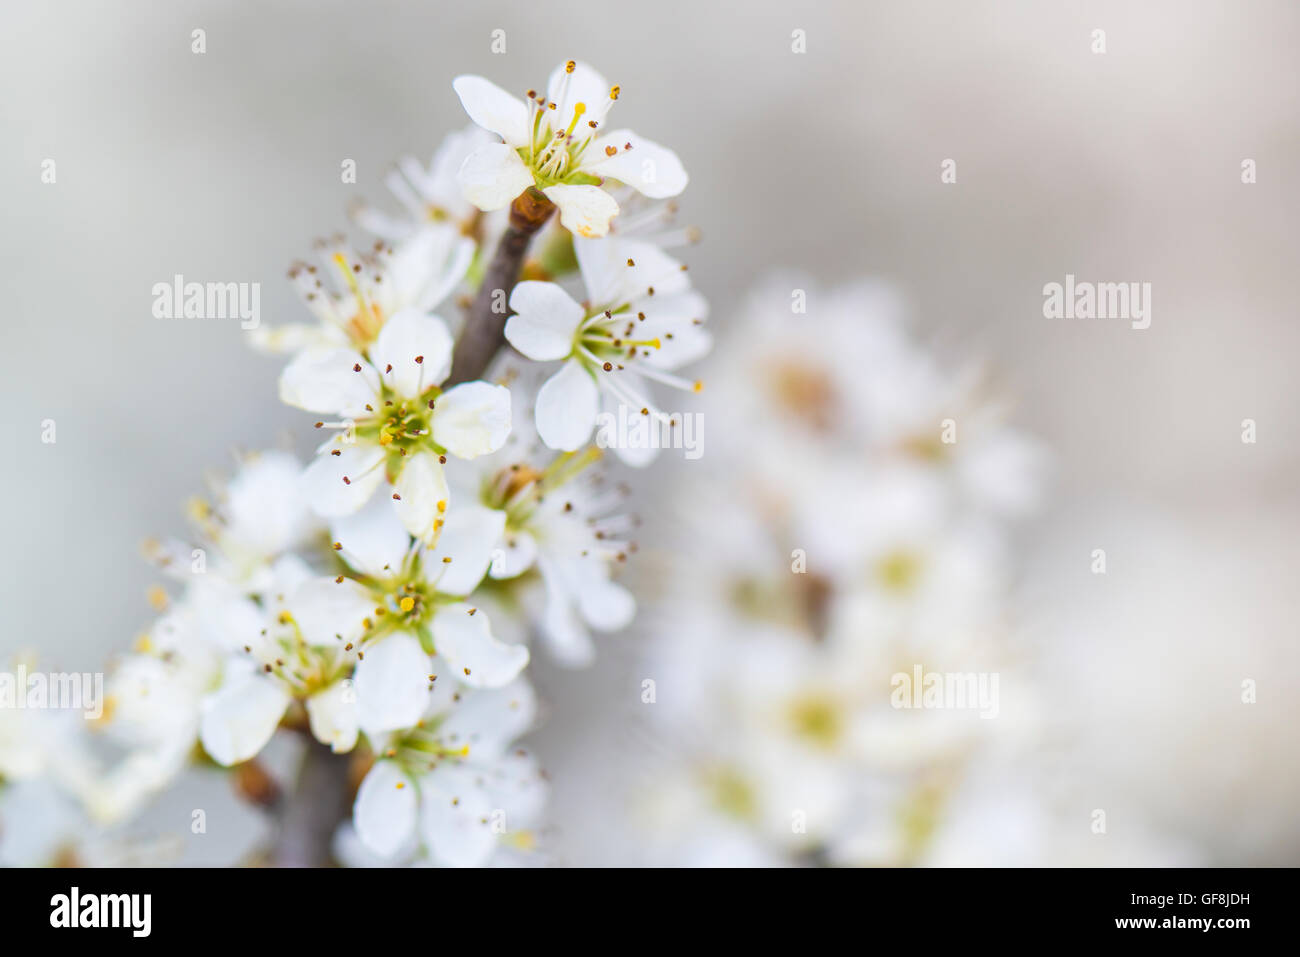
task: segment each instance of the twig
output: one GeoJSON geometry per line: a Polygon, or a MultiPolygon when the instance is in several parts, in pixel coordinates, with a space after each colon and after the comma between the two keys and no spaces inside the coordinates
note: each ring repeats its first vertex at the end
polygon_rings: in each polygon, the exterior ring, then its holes
{"type": "Polygon", "coordinates": [[[510,210],[509,224],[502,236],[467,315],[465,326],[455,349],[448,386],[480,378],[504,342],[504,329],[507,313],[505,309],[494,311],[494,306],[507,300],[518,280],[531,238],[540,230],[556,208],[544,195],[534,189],[529,189],[514,200],[510,210]]]}
{"type": "Polygon", "coordinates": [[[307,734],[307,743],[297,779],[292,791],[281,804],[278,832],[270,862],[277,867],[328,867],[334,863],[331,853],[332,840],[339,823],[351,815],[352,790],[347,756],[336,754],[307,734]]]}

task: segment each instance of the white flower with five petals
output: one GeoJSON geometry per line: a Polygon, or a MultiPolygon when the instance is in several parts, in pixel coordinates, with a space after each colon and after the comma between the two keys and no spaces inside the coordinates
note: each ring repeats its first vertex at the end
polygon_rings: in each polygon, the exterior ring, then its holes
{"type": "Polygon", "coordinates": [[[450,372],[453,338],[441,318],[407,310],[389,319],[366,355],[347,348],[310,350],[294,360],[280,376],[280,396],[285,402],[308,411],[338,415],[341,420],[329,424],[341,431],[319,449],[320,455],[303,476],[308,500],[319,515],[330,518],[352,514],[362,508],[388,476],[394,486],[392,496],[406,531],[430,542],[436,539],[449,500],[442,467],[447,455],[468,459],[492,452],[502,445],[510,429],[510,393],[507,388],[480,381],[464,383],[442,392],[437,388],[450,372]]]}
{"type": "MultiPolygon", "coordinates": [[[[505,337],[519,352],[536,361],[562,360],[564,364],[538,391],[535,411],[537,431],[546,446],[571,452],[588,442],[600,411],[600,394],[643,415],[667,418],[648,397],[643,379],[698,393],[701,383],[676,376],[670,371],[702,357],[711,347],[711,336],[702,326],[708,310],[706,301],[692,289],[683,266],[653,244],[641,240],[574,240],[574,247],[586,292],[586,301],[580,304],[555,283],[522,281],[514,289],[509,304],[514,313],[506,323],[505,337]]],[[[640,466],[654,450],[634,450],[616,449],[627,463],[640,466]]]]}
{"type": "Polygon", "coordinates": [[[532,820],[545,791],[534,761],[528,755],[509,751],[515,738],[531,727],[536,711],[534,695],[528,683],[521,679],[495,690],[458,691],[446,682],[436,682],[424,720],[411,730],[390,736],[359,788],[352,816],[357,835],[369,851],[385,858],[395,857],[420,842],[434,863],[455,866],[477,866],[486,862],[504,837],[519,836],[512,826],[532,820]]]}
{"type": "Polygon", "coordinates": [[[536,188],[559,208],[561,224],[579,237],[604,237],[619,209],[617,201],[602,187],[608,179],[623,183],[651,198],[678,196],[689,180],[675,152],[624,129],[605,132],[605,120],[620,91],[589,66],[570,60],[552,72],[544,98],[530,91],[525,103],[481,76],[461,75],[452,84],[472,121],[502,138],[502,142],[481,147],[466,159],[458,175],[467,199],[486,212],[505,207],[527,189],[536,188]]]}

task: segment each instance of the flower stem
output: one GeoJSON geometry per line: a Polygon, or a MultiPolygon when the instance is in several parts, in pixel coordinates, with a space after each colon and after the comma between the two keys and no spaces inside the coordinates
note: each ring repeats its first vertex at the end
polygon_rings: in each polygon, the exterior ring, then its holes
{"type": "Polygon", "coordinates": [[[509,224],[501,238],[467,315],[465,325],[455,349],[448,386],[480,378],[504,342],[504,329],[507,312],[505,308],[495,311],[494,306],[507,301],[520,276],[525,256],[531,239],[545,224],[556,208],[541,192],[530,188],[515,199],[510,207],[509,224]]]}

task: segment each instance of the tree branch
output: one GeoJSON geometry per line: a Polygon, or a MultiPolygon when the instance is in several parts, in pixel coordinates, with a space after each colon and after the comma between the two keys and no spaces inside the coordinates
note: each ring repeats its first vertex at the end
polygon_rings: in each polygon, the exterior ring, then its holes
{"type": "Polygon", "coordinates": [[[536,189],[529,189],[516,198],[510,208],[509,223],[485,272],[484,277],[467,315],[464,328],[455,347],[451,372],[445,385],[449,386],[480,378],[504,342],[504,329],[507,311],[494,311],[494,305],[508,299],[518,280],[530,241],[548,220],[556,207],[536,189]]]}
{"type": "Polygon", "coordinates": [[[280,803],[279,825],[270,863],[277,867],[328,867],[334,863],[331,853],[332,840],[339,823],[351,815],[352,787],[349,778],[349,761],[347,755],[339,755],[307,733],[307,743],[295,785],[280,803]]]}

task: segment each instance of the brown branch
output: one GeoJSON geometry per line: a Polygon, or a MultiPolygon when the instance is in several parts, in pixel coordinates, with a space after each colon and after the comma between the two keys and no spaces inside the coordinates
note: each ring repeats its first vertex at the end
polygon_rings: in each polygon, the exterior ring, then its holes
{"type": "Polygon", "coordinates": [[[277,867],[329,867],[334,863],[331,852],[333,838],[339,823],[350,817],[353,789],[349,774],[349,757],[335,753],[308,734],[306,738],[306,747],[294,787],[281,802],[277,833],[270,863],[277,867]]]}
{"type": "Polygon", "coordinates": [[[455,347],[451,372],[445,385],[449,386],[480,378],[504,342],[504,328],[509,310],[494,311],[494,305],[507,301],[519,278],[530,241],[547,221],[556,208],[541,192],[531,188],[515,199],[510,208],[509,223],[485,272],[483,280],[467,313],[465,326],[455,347]]]}

